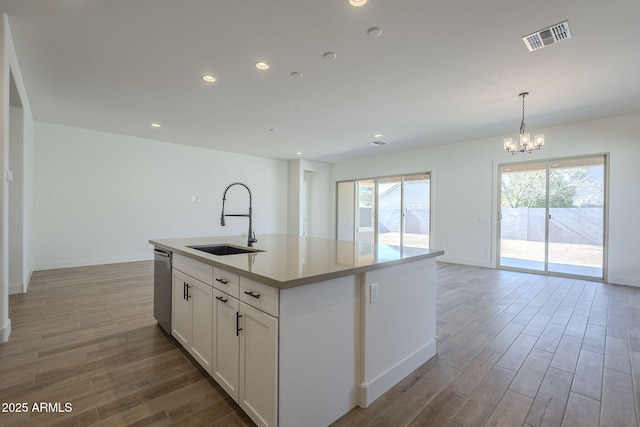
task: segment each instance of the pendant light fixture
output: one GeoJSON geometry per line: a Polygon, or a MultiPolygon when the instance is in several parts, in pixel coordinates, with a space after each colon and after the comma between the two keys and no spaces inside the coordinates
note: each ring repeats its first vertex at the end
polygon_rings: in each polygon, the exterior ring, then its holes
{"type": "Polygon", "coordinates": [[[522,119],[520,129],[519,141],[520,143],[520,149],[519,149],[516,141],[512,138],[504,138],[504,149],[513,155],[526,152],[530,153],[534,150],[539,150],[544,144],[544,134],[536,134],[532,141],[530,134],[525,132],[524,113],[525,115],[525,96],[530,94],[527,92],[523,92],[518,95],[522,97],[522,119]]]}

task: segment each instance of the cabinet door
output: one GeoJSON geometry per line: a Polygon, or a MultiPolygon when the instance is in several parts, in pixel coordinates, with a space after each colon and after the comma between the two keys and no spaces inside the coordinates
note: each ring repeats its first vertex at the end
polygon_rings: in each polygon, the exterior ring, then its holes
{"type": "Polygon", "coordinates": [[[197,280],[192,279],[190,283],[191,286],[189,290],[192,307],[192,337],[189,349],[190,354],[194,357],[207,372],[211,374],[212,370],[211,366],[213,346],[213,324],[212,320],[213,316],[213,291],[212,287],[197,280]]]}
{"type": "Polygon", "coordinates": [[[275,426],[277,414],[278,336],[278,319],[262,312],[244,303],[240,303],[241,324],[240,341],[240,394],[239,405],[258,426],[275,426]]]}
{"type": "Polygon", "coordinates": [[[172,282],[173,290],[172,319],[172,336],[187,349],[191,338],[191,302],[186,298],[188,281],[192,279],[177,270],[173,270],[173,278],[172,282]]]}
{"type": "Polygon", "coordinates": [[[239,320],[238,318],[239,304],[238,300],[214,288],[214,336],[213,377],[218,383],[236,402],[238,401],[239,369],[239,339],[238,334],[239,320]]]}

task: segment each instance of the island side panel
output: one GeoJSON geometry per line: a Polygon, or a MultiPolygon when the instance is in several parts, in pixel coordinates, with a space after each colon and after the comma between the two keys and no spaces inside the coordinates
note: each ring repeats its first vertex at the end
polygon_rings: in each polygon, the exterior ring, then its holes
{"type": "Polygon", "coordinates": [[[430,258],[363,273],[359,286],[362,297],[360,301],[361,327],[360,337],[361,357],[359,369],[359,383],[358,406],[366,407],[388,390],[436,354],[436,258],[430,258]],[[372,285],[377,286],[377,301],[372,301],[372,285]]]}
{"type": "Polygon", "coordinates": [[[280,291],[280,340],[279,427],[304,427],[326,426],[356,406],[357,391],[358,297],[358,282],[356,274],[339,278],[280,291]]]}

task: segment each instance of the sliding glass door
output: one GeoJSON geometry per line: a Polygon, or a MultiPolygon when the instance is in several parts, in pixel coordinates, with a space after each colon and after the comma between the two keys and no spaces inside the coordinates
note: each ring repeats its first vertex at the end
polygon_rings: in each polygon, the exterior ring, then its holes
{"type": "Polygon", "coordinates": [[[604,202],[605,160],[603,156],[591,158],[562,160],[551,162],[549,178],[549,220],[548,271],[553,272],[603,278],[604,258],[604,202]]]}
{"type": "Polygon", "coordinates": [[[546,163],[535,163],[526,165],[505,166],[501,168],[501,186],[500,241],[500,266],[540,271],[545,271],[545,241],[546,237],[545,222],[546,186],[547,180],[546,163]]]}
{"type": "Polygon", "coordinates": [[[405,176],[402,183],[403,187],[403,205],[402,217],[403,221],[402,234],[402,245],[406,248],[429,248],[430,228],[430,179],[429,175],[422,174],[418,175],[405,176]]]}
{"type": "Polygon", "coordinates": [[[605,206],[605,156],[594,156],[582,158],[562,159],[545,162],[507,165],[501,166],[499,170],[500,195],[499,234],[499,253],[498,262],[500,267],[599,278],[604,278],[605,206]]]}
{"type": "Polygon", "coordinates": [[[429,248],[430,212],[430,174],[417,174],[404,176],[382,177],[337,183],[337,220],[336,235],[339,240],[355,240],[363,253],[370,249],[384,247],[385,251],[399,252],[419,248],[429,248]]]}

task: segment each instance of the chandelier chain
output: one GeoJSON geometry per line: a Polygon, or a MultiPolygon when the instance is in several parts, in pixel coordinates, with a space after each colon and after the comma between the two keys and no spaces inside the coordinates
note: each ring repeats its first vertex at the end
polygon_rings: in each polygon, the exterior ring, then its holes
{"type": "Polygon", "coordinates": [[[520,129],[520,134],[524,134],[525,132],[525,124],[524,120],[525,114],[525,99],[526,93],[523,93],[521,94],[522,98],[522,117],[520,129]]]}

